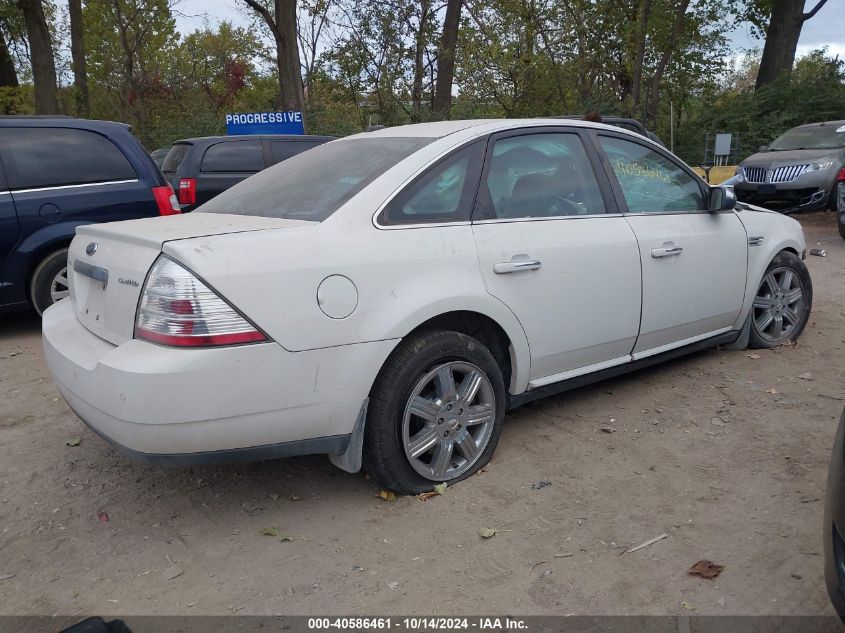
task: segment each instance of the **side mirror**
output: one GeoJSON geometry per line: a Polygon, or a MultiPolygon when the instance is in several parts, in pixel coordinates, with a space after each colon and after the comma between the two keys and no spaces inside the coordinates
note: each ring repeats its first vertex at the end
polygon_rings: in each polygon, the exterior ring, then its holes
{"type": "Polygon", "coordinates": [[[736,195],[732,187],[716,186],[710,189],[708,204],[708,210],[712,213],[716,213],[725,211],[729,211],[735,208],[737,200],[736,195]]]}
{"type": "Polygon", "coordinates": [[[768,145],[760,145],[758,148],[758,152],[764,152],[768,151],[769,147],[768,145]]]}

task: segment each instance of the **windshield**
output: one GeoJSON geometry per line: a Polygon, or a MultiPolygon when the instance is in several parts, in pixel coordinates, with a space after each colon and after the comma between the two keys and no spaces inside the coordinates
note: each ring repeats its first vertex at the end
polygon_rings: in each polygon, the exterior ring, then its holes
{"type": "Polygon", "coordinates": [[[769,150],[778,151],[807,149],[832,149],[845,148],[845,124],[829,124],[824,125],[793,128],[779,137],[769,146],[769,150]]]}
{"type": "Polygon", "coordinates": [[[428,138],[379,137],[336,141],[324,144],[292,157],[245,180],[200,207],[196,212],[246,215],[315,221],[323,221],[361,190],[394,165],[434,140],[428,138]]]}
{"type": "Polygon", "coordinates": [[[175,173],[190,149],[191,145],[186,143],[178,143],[173,145],[165,157],[161,167],[161,171],[167,173],[175,173]]]}

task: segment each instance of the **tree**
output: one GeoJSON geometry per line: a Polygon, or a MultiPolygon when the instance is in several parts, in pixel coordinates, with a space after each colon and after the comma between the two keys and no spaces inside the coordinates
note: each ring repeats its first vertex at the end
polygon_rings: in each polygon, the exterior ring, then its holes
{"type": "Polygon", "coordinates": [[[70,27],[70,40],[76,104],[77,108],[77,116],[88,117],[90,113],[90,105],[84,40],[83,19],[81,0],[68,0],[70,27]]]}
{"type": "Polygon", "coordinates": [[[458,31],[463,0],[447,0],[446,12],[438,48],[436,84],[434,92],[433,109],[437,116],[445,119],[449,118],[451,107],[456,51],[458,39],[458,31]]]}
{"type": "Polygon", "coordinates": [[[257,13],[265,23],[271,34],[275,43],[277,68],[279,87],[279,105],[282,110],[291,111],[304,111],[304,98],[297,33],[297,0],[244,0],[247,6],[257,13]]]}
{"type": "Polygon", "coordinates": [[[58,105],[56,95],[56,74],[53,49],[50,33],[41,0],[18,0],[18,6],[23,14],[29,46],[34,86],[35,106],[36,114],[54,114],[58,112],[58,105]]]}
{"type": "Polygon", "coordinates": [[[17,88],[19,83],[13,60],[1,30],[0,33],[0,88],[10,87],[17,88]]]}
{"type": "Polygon", "coordinates": [[[818,0],[815,6],[808,12],[804,13],[804,0],[771,0],[771,11],[761,63],[756,82],[756,88],[760,88],[775,81],[782,74],[787,74],[791,73],[795,58],[798,42],[804,22],[812,18],[826,4],[827,0],[818,0]]]}

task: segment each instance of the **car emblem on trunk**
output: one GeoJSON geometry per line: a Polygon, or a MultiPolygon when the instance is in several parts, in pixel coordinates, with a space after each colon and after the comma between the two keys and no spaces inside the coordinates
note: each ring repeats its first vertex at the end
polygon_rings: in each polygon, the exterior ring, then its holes
{"type": "Polygon", "coordinates": [[[86,247],[85,251],[87,255],[91,256],[96,253],[98,249],[98,245],[97,242],[90,242],[86,247]]]}

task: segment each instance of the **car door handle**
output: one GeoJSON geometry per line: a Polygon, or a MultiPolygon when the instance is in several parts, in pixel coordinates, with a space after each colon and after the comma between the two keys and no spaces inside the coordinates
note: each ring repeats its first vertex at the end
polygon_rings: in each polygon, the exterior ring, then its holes
{"type": "Polygon", "coordinates": [[[659,258],[670,257],[679,255],[683,252],[683,248],[679,246],[670,246],[672,247],[667,247],[652,249],[651,254],[652,258],[659,258]]]}
{"type": "Polygon", "coordinates": [[[493,265],[493,269],[496,274],[505,274],[523,271],[538,270],[541,266],[541,261],[534,259],[525,260],[521,259],[519,260],[513,260],[505,262],[498,262],[493,265]]]}

